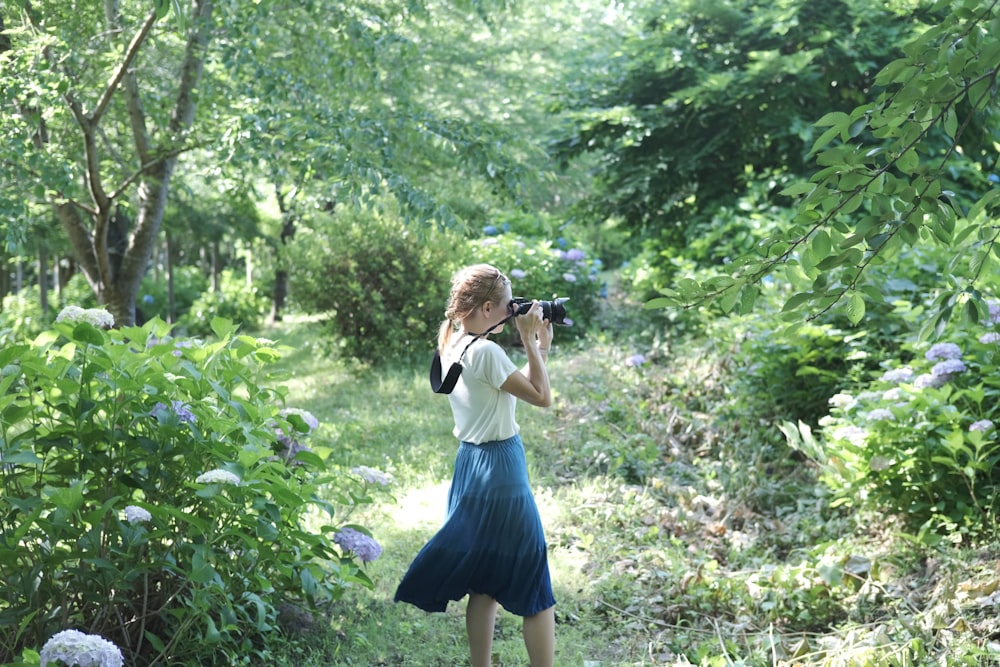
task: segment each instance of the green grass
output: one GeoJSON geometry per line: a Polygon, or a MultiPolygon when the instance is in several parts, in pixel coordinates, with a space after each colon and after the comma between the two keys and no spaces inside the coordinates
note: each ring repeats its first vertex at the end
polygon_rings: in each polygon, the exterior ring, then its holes
{"type": "MultiPolygon", "coordinates": [[[[712,411],[728,400],[712,355],[686,349],[684,359],[665,359],[636,370],[623,363],[634,351],[602,343],[561,345],[549,364],[558,399],[551,410],[518,407],[530,472],[546,530],[557,605],[557,664],[561,667],[626,667],[644,665],[858,665],[988,664],[1000,633],[994,614],[974,602],[996,591],[995,550],[930,549],[904,541],[884,517],[848,515],[830,508],[803,461],[792,459],[775,429],[737,430],[720,422],[712,411]]],[[[329,624],[291,637],[280,663],[308,667],[349,665],[430,667],[468,664],[462,603],[452,604],[446,614],[430,614],[392,601],[394,588],[417,551],[441,523],[455,449],[447,400],[428,391],[425,368],[354,369],[321,356],[315,343],[319,331],[303,323],[267,333],[292,348],[282,363],[289,373],[287,405],[308,409],[322,421],[316,439],[334,469],[364,464],[393,474],[392,491],[349,517],[370,528],[385,550],[367,569],[375,589],[352,588],[330,608],[329,624]]],[[[498,666],[526,666],[519,617],[500,613],[494,649],[498,666]]]]}

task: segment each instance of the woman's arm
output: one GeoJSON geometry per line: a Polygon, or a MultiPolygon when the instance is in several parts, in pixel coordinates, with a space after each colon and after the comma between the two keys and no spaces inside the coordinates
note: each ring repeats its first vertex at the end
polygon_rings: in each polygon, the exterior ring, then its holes
{"type": "Polygon", "coordinates": [[[551,387],[545,361],[552,339],[552,324],[541,319],[541,308],[536,300],[529,312],[515,319],[528,359],[526,367],[511,374],[501,387],[501,389],[530,404],[540,407],[549,407],[552,402],[551,387]]]}

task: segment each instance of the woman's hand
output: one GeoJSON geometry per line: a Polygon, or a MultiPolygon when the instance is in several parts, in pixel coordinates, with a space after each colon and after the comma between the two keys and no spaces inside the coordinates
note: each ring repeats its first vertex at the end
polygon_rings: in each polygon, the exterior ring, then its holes
{"type": "Polygon", "coordinates": [[[520,335],[522,341],[526,346],[529,342],[533,342],[545,326],[545,322],[542,318],[542,308],[538,301],[534,300],[530,308],[527,313],[515,317],[514,321],[520,335]]]}

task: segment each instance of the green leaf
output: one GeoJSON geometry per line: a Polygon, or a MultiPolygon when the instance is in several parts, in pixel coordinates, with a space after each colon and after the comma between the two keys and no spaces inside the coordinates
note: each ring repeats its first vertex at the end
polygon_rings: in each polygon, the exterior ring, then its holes
{"type": "Polygon", "coordinates": [[[157,19],[162,19],[168,14],[170,10],[171,0],[153,0],[156,13],[157,19]]]}
{"type": "Polygon", "coordinates": [[[92,325],[86,322],[80,322],[74,328],[72,334],[74,340],[85,343],[97,346],[103,345],[105,341],[105,334],[92,325]]]}
{"type": "Polygon", "coordinates": [[[865,312],[865,300],[860,292],[854,291],[849,297],[846,308],[847,317],[851,323],[856,325],[864,318],[865,312]]]}

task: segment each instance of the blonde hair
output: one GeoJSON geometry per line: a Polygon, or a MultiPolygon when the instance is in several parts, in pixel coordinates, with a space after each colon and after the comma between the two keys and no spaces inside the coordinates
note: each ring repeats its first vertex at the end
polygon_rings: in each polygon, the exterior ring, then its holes
{"type": "Polygon", "coordinates": [[[464,319],[486,302],[498,303],[497,290],[510,281],[499,269],[487,264],[476,264],[462,269],[453,275],[449,300],[445,313],[445,318],[439,329],[438,343],[439,351],[443,354],[452,334],[460,323],[464,319]]]}

